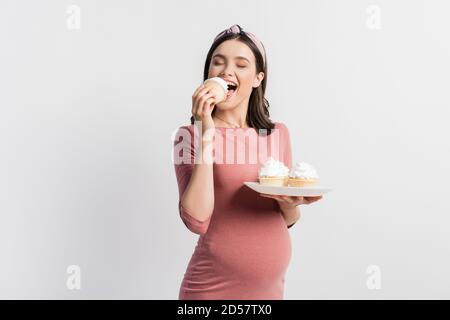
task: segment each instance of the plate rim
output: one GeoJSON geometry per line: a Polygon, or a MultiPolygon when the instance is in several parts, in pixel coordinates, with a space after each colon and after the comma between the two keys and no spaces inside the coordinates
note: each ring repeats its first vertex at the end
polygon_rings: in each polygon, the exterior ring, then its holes
{"type": "Polygon", "coordinates": [[[330,191],[333,189],[329,187],[317,186],[299,187],[281,186],[276,186],[262,185],[258,182],[252,181],[247,181],[243,183],[248,186],[250,186],[247,184],[255,185],[259,186],[266,187],[283,188],[280,190],[289,190],[298,189],[303,190],[307,189],[318,190],[325,190],[330,191]]]}

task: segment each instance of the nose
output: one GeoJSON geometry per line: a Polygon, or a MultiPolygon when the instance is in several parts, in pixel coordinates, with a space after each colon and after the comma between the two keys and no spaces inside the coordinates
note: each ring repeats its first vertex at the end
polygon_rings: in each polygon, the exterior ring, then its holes
{"type": "Polygon", "coordinates": [[[222,77],[230,77],[233,75],[231,73],[221,72],[219,76],[222,77]]]}
{"type": "Polygon", "coordinates": [[[232,72],[231,71],[232,69],[228,64],[220,74],[220,76],[232,76],[232,72]]]}

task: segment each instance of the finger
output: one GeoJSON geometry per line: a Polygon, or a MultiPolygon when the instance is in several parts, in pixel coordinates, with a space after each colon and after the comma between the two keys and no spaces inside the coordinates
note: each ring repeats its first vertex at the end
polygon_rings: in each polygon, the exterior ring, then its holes
{"type": "Polygon", "coordinates": [[[203,84],[200,88],[199,86],[197,93],[196,93],[195,97],[201,97],[201,96],[209,91],[209,88],[204,86],[203,84]]]}
{"type": "Polygon", "coordinates": [[[280,195],[276,195],[276,200],[280,201],[281,202],[288,202],[284,197],[280,195]]]}
{"type": "Polygon", "coordinates": [[[259,194],[263,197],[272,198],[274,198],[274,196],[267,194],[259,194]]]}
{"type": "Polygon", "coordinates": [[[192,98],[195,98],[200,91],[205,88],[204,84],[201,85],[196,89],[192,95],[192,98]]]}
{"type": "Polygon", "coordinates": [[[208,92],[208,89],[203,86],[204,87],[199,88],[196,92],[192,97],[192,104],[196,106],[198,106],[199,99],[206,93],[208,92]]]}
{"type": "Polygon", "coordinates": [[[323,197],[321,196],[313,196],[309,197],[305,197],[306,200],[309,201],[317,201],[321,199],[323,197]]]}
{"type": "Polygon", "coordinates": [[[214,97],[211,97],[206,100],[205,101],[203,105],[202,110],[204,114],[207,114],[213,109],[210,107],[214,106],[216,101],[214,97]]]}
{"type": "Polygon", "coordinates": [[[206,93],[200,98],[199,99],[199,103],[202,107],[206,100],[207,100],[215,96],[213,95],[215,94],[210,93],[206,93]]]}
{"type": "Polygon", "coordinates": [[[197,100],[197,103],[195,109],[195,113],[201,116],[202,113],[204,109],[205,103],[206,100],[212,97],[212,94],[208,93],[205,93],[202,97],[197,100]]]}
{"type": "Polygon", "coordinates": [[[282,200],[283,200],[288,203],[292,203],[292,201],[291,197],[287,196],[281,196],[282,200]]]}
{"type": "Polygon", "coordinates": [[[321,199],[322,197],[323,196],[318,196],[316,197],[308,197],[306,198],[307,204],[309,204],[317,201],[321,199]]]}
{"type": "Polygon", "coordinates": [[[275,195],[273,195],[261,194],[261,196],[274,199],[278,201],[280,201],[284,202],[284,200],[282,200],[279,196],[275,195]]]}
{"type": "Polygon", "coordinates": [[[200,97],[204,95],[207,91],[207,90],[203,85],[199,87],[193,95],[192,98],[192,112],[193,114],[197,114],[199,108],[200,102],[199,104],[200,97]]]}
{"type": "Polygon", "coordinates": [[[201,98],[205,96],[209,92],[209,88],[203,87],[193,98],[193,104],[196,104],[198,106],[200,103],[201,98]]]}
{"type": "Polygon", "coordinates": [[[203,97],[204,95],[212,93],[210,92],[210,88],[206,87],[204,88],[199,92],[198,97],[199,98],[203,97]]]}

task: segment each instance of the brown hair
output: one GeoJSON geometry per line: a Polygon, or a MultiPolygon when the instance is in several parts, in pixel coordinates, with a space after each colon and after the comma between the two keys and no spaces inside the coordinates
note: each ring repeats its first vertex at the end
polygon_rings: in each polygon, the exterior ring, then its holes
{"type": "MultiPolygon", "coordinates": [[[[217,47],[222,43],[228,40],[236,39],[247,45],[252,51],[255,57],[256,63],[256,73],[263,72],[265,75],[261,83],[257,88],[253,88],[249,101],[249,105],[246,117],[246,122],[259,133],[259,129],[267,129],[267,135],[271,135],[271,129],[274,129],[275,125],[270,119],[269,110],[270,106],[268,100],[264,97],[267,80],[267,56],[265,65],[261,52],[250,38],[244,34],[229,34],[217,39],[212,45],[208,52],[205,63],[204,68],[203,80],[208,79],[208,72],[212,57],[212,55],[217,47]]],[[[191,115],[191,124],[194,124],[195,118],[191,115]]],[[[214,115],[216,108],[214,108],[211,115],[214,115]]]]}

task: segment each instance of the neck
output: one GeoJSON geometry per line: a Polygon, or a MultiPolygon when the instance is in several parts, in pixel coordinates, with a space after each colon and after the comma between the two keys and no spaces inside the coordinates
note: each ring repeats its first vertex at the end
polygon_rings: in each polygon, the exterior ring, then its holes
{"type": "Polygon", "coordinates": [[[234,108],[230,110],[224,110],[216,109],[214,114],[221,119],[218,119],[221,123],[223,123],[222,119],[226,121],[226,125],[229,125],[229,123],[237,125],[242,128],[244,128],[248,127],[246,121],[247,112],[248,108],[248,100],[246,104],[245,101],[241,105],[234,108]]]}

